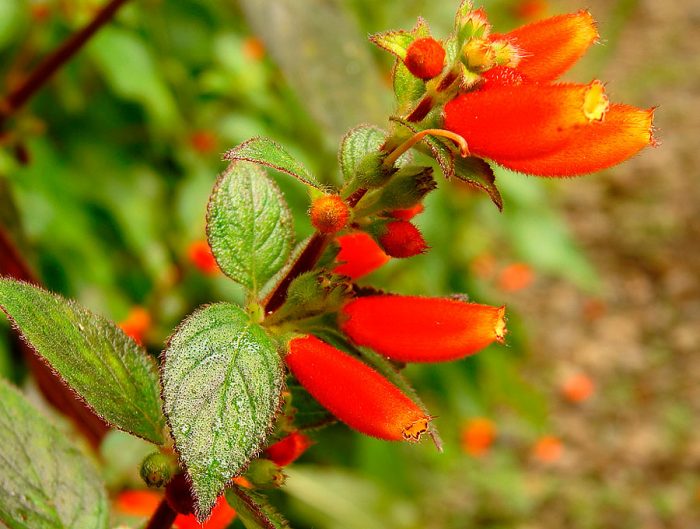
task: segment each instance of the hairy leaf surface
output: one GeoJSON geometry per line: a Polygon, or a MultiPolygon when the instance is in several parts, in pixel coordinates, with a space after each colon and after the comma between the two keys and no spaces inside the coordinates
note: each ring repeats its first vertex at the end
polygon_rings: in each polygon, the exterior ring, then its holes
{"type": "Polygon", "coordinates": [[[165,423],[162,411],[158,378],[155,363],[142,347],[138,345],[111,321],[80,306],[76,303],[29,284],[8,279],[0,279],[0,306],[33,349],[104,419],[118,428],[158,444],[163,444],[163,430],[165,423]]]}
{"type": "Polygon", "coordinates": [[[76,448],[44,416],[31,406],[19,392],[5,381],[0,380],[0,486],[0,527],[4,524],[11,529],[101,529],[107,527],[108,515],[107,498],[103,483],[92,463],[76,448]]]}
{"type": "Polygon", "coordinates": [[[278,409],[283,382],[282,362],[275,344],[260,326],[251,322],[243,310],[232,304],[220,303],[201,308],[189,317],[176,331],[164,353],[163,377],[165,409],[179,455],[189,474],[198,505],[198,512],[201,517],[206,516],[227,483],[244,468],[263,443],[278,409]]]}

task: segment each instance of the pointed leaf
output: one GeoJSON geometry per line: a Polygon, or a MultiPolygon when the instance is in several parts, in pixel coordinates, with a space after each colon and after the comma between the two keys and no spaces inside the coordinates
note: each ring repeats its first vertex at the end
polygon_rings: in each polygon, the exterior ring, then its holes
{"type": "Polygon", "coordinates": [[[243,310],[232,304],[220,303],[199,309],[183,322],[172,337],[163,355],[163,377],[165,409],[177,450],[190,478],[197,501],[197,511],[200,519],[205,518],[215,503],[217,497],[232,478],[242,471],[264,442],[280,405],[283,382],[282,362],[275,344],[260,326],[251,322],[243,310]]]}
{"type": "Polygon", "coordinates": [[[0,526],[6,526],[10,529],[102,529],[107,527],[108,517],[107,498],[103,483],[91,462],[76,448],[44,416],[31,406],[19,392],[4,381],[0,380],[0,487],[0,526]]]}
{"type": "Polygon", "coordinates": [[[287,262],[293,243],[292,218],[280,190],[260,166],[248,162],[236,161],[231,163],[217,181],[209,201],[207,220],[207,231],[209,243],[217,262],[224,273],[250,290],[256,295],[262,288],[287,262]]]}
{"type": "Polygon", "coordinates": [[[411,73],[401,60],[397,60],[392,71],[393,87],[398,106],[397,113],[402,114],[406,113],[413,105],[426,91],[425,83],[420,79],[411,73]]]}
{"type": "Polygon", "coordinates": [[[246,141],[224,153],[224,160],[231,161],[241,160],[263,165],[292,176],[307,185],[319,189],[324,188],[311,173],[300,162],[295,159],[280,145],[271,139],[262,137],[257,137],[246,141]]]}
{"type": "Polygon", "coordinates": [[[157,444],[163,444],[163,430],[165,423],[161,408],[160,389],[155,364],[146,351],[127,336],[115,324],[103,317],[93,313],[73,302],[29,284],[0,278],[0,306],[29,345],[101,416],[112,425],[157,444]]]}
{"type": "Polygon", "coordinates": [[[503,201],[500,193],[495,183],[495,175],[493,170],[489,164],[483,159],[476,157],[461,157],[457,156],[454,164],[455,172],[455,176],[476,189],[485,191],[488,195],[501,212],[503,208],[503,201]]]}
{"type": "Polygon", "coordinates": [[[261,494],[246,490],[234,485],[230,489],[226,491],[226,498],[228,502],[234,509],[246,528],[247,529],[289,529],[290,527],[285,518],[273,507],[269,503],[265,497],[261,494]]]}

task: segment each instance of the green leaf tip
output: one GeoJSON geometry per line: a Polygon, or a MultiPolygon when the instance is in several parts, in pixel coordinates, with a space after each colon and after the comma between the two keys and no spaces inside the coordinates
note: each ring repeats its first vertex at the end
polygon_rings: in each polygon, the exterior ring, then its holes
{"type": "Polygon", "coordinates": [[[36,352],[97,414],[116,427],[157,444],[164,443],[163,430],[165,425],[160,396],[160,387],[155,363],[148,354],[111,321],[84,308],[74,302],[30,284],[0,277],[0,305],[22,337],[36,352]]]}
{"type": "Polygon", "coordinates": [[[164,408],[181,462],[186,469],[196,499],[197,515],[200,520],[206,518],[218,496],[233,477],[239,474],[259,451],[272,427],[274,419],[280,408],[283,385],[283,366],[276,344],[259,325],[253,323],[241,308],[226,302],[201,307],[185,320],[172,336],[163,354],[162,368],[164,408]]]}

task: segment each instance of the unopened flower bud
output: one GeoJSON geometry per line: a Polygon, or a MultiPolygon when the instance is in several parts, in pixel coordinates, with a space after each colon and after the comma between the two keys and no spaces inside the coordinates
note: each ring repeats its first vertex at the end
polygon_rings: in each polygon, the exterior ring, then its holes
{"type": "Polygon", "coordinates": [[[328,234],[337,232],[341,230],[346,226],[350,216],[350,211],[347,205],[339,195],[325,195],[313,201],[309,212],[312,224],[319,232],[328,234]]]}
{"type": "Polygon", "coordinates": [[[290,464],[300,457],[312,444],[312,440],[301,432],[295,431],[268,447],[264,452],[264,456],[272,461],[276,464],[282,467],[290,464]]]}
{"type": "Polygon", "coordinates": [[[378,150],[367,154],[358,164],[355,173],[356,188],[370,189],[380,187],[389,179],[396,170],[392,168],[387,169],[382,165],[387,154],[378,150]]]}
{"type": "Polygon", "coordinates": [[[414,225],[407,221],[401,220],[383,220],[375,223],[371,228],[372,233],[375,237],[380,246],[387,255],[397,258],[408,258],[425,252],[428,247],[421,233],[414,225]]]}
{"type": "Polygon", "coordinates": [[[141,464],[140,471],[140,476],[149,488],[160,488],[167,484],[171,479],[176,467],[171,457],[160,452],[154,452],[147,456],[141,464]]]}
{"type": "Polygon", "coordinates": [[[258,488],[278,488],[282,486],[286,480],[286,476],[279,465],[268,459],[254,459],[249,465],[245,475],[249,482],[258,488]]]}
{"type": "Polygon", "coordinates": [[[417,204],[424,198],[426,194],[435,189],[437,185],[433,177],[433,169],[429,167],[423,167],[409,166],[401,169],[397,172],[381,191],[381,195],[378,200],[374,208],[382,211],[411,208],[417,204]]]}
{"type": "Polygon", "coordinates": [[[382,266],[388,262],[390,258],[378,245],[372,237],[366,232],[359,232],[348,233],[337,238],[340,249],[335,261],[341,263],[333,269],[334,273],[343,275],[356,279],[368,274],[382,266]]]}
{"type": "Polygon", "coordinates": [[[311,395],[339,419],[352,428],[367,435],[387,440],[406,440],[417,441],[428,428],[430,418],[409,398],[379,373],[359,360],[312,336],[293,338],[289,343],[289,351],[285,360],[292,373],[311,395]]]}
{"type": "Polygon", "coordinates": [[[404,63],[407,68],[412,74],[421,79],[426,80],[433,78],[440,74],[444,66],[446,52],[441,44],[436,40],[431,37],[424,37],[413,41],[407,48],[404,63]]]}
{"type": "Polygon", "coordinates": [[[394,218],[407,221],[410,220],[417,215],[423,212],[425,208],[421,202],[409,208],[393,210],[389,212],[389,215],[394,218]]]}
{"type": "Polygon", "coordinates": [[[340,317],[340,327],[356,344],[369,347],[390,359],[405,362],[437,362],[454,360],[476,353],[495,341],[503,342],[506,332],[504,314],[505,308],[466,302],[453,299],[390,295],[375,295],[353,299],[343,307],[340,317]]]}
{"type": "Polygon", "coordinates": [[[465,43],[462,49],[463,60],[468,69],[475,72],[481,72],[489,69],[495,65],[495,53],[490,42],[486,39],[471,39],[465,43]]]}
{"type": "Polygon", "coordinates": [[[460,39],[464,40],[472,38],[484,38],[489,34],[491,27],[488,21],[485,10],[481,8],[474,10],[470,2],[463,2],[457,12],[455,20],[455,28],[460,39]]]}

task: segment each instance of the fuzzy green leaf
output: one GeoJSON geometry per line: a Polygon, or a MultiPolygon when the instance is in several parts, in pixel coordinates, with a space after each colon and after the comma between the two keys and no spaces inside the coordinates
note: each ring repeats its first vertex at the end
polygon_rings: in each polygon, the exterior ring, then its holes
{"type": "Polygon", "coordinates": [[[0,493],[0,526],[6,526],[10,529],[101,529],[107,527],[108,517],[107,498],[103,483],[91,462],[77,449],[44,416],[31,406],[19,392],[4,381],[0,380],[0,493]]]}
{"type": "Polygon", "coordinates": [[[0,279],[0,306],[27,342],[96,412],[112,425],[157,444],[163,444],[163,430],[165,423],[162,411],[157,371],[154,363],[145,350],[128,337],[112,322],[80,306],[76,303],[29,284],[8,279],[0,279]]]}
{"type": "Polygon", "coordinates": [[[224,159],[228,161],[245,161],[266,166],[294,177],[306,185],[319,189],[324,188],[311,173],[306,168],[306,167],[294,158],[279,144],[268,138],[261,137],[257,137],[248,140],[231,149],[224,154],[224,159]]]}
{"type": "Polygon", "coordinates": [[[495,183],[495,175],[493,170],[489,164],[481,158],[468,156],[470,157],[456,157],[454,162],[455,176],[476,189],[486,192],[498,209],[502,211],[503,207],[503,201],[500,193],[495,183]]]}
{"type": "Polygon", "coordinates": [[[339,163],[345,181],[349,181],[353,176],[358,165],[368,153],[378,150],[385,141],[387,133],[379,128],[371,125],[360,125],[348,131],[342,139],[338,155],[339,163]]]}
{"type": "Polygon", "coordinates": [[[230,277],[257,295],[268,280],[274,276],[287,262],[293,246],[293,223],[291,215],[279,189],[260,166],[242,161],[234,161],[218,179],[209,201],[207,220],[207,233],[210,246],[221,269],[230,277]]]}
{"type": "Polygon", "coordinates": [[[234,485],[226,493],[226,498],[229,504],[235,509],[237,514],[247,529],[289,529],[289,525],[285,518],[273,507],[269,503],[263,495],[250,491],[245,490],[234,485]]]}
{"type": "Polygon", "coordinates": [[[425,83],[411,73],[401,60],[397,60],[392,71],[393,87],[394,92],[398,106],[397,113],[403,114],[426,92],[425,83]]]}
{"type": "Polygon", "coordinates": [[[264,443],[280,405],[283,382],[282,362],[275,344],[260,326],[251,322],[243,310],[233,304],[221,303],[201,308],[184,321],[172,337],[163,355],[163,393],[166,413],[180,458],[188,472],[197,501],[198,516],[202,519],[209,513],[219,495],[231,478],[239,474],[264,443]]]}

